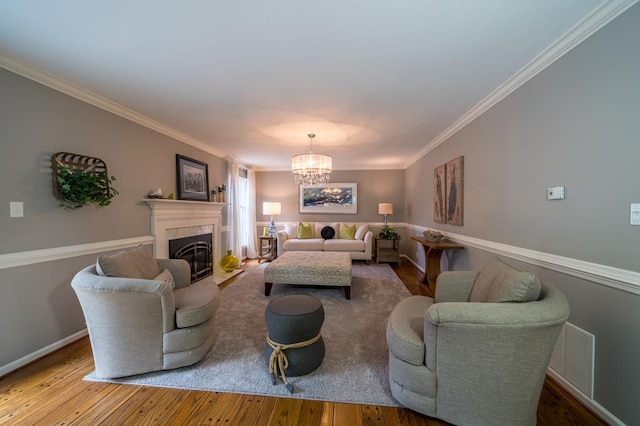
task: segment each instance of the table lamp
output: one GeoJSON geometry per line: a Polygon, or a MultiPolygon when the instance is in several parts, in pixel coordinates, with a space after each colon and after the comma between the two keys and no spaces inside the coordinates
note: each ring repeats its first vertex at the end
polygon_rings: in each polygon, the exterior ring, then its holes
{"type": "Polygon", "coordinates": [[[379,203],[378,206],[378,214],[384,215],[384,227],[387,227],[387,215],[393,214],[393,204],[391,203],[379,203]]]}
{"type": "Polygon", "coordinates": [[[270,215],[269,234],[270,237],[276,237],[276,226],[274,220],[274,215],[281,215],[281,202],[263,202],[263,215],[270,215]]]}

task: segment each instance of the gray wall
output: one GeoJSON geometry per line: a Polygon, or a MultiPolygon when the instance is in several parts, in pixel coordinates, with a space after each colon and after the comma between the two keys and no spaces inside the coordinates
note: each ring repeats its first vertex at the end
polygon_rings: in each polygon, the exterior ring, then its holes
{"type": "MultiPolygon", "coordinates": [[[[640,53],[640,6],[635,6],[509,96],[412,166],[406,172],[406,222],[462,235],[636,272],[640,271],[640,226],[629,225],[629,203],[640,202],[640,141],[640,53]],[[460,155],[464,155],[464,227],[433,223],[433,168],[460,155]],[[566,185],[568,197],[563,201],[546,201],[545,188],[566,185]]],[[[595,400],[627,424],[640,424],[640,409],[637,404],[640,393],[640,297],[609,287],[511,260],[512,264],[534,272],[557,285],[569,298],[572,310],[569,322],[595,335],[595,400]]],[[[452,256],[454,269],[479,269],[490,254],[470,248],[452,256]]]]}
{"type": "MultiPolygon", "coordinates": [[[[102,242],[150,235],[150,209],[140,201],[150,190],[161,187],[165,194],[176,191],[175,153],[208,162],[210,186],[226,182],[227,166],[224,160],[204,152],[0,68],[0,137],[3,153],[0,157],[0,180],[2,187],[0,195],[0,255],[35,250],[102,242]],[[73,211],[64,211],[52,195],[51,155],[59,150],[99,157],[106,162],[110,174],[116,176],[115,186],[120,193],[107,208],[86,207],[73,211]],[[9,201],[24,201],[25,218],[9,218],[9,201]]],[[[74,273],[95,260],[95,255],[12,268],[0,269],[0,322],[6,325],[0,329],[0,366],[6,365],[84,329],[84,319],[69,283],[74,273]]]]}
{"type": "Polygon", "coordinates": [[[358,209],[357,214],[331,214],[323,215],[319,214],[299,213],[299,192],[291,172],[256,172],[256,219],[257,223],[268,222],[270,217],[262,215],[262,202],[267,201],[282,202],[282,215],[273,218],[277,223],[302,221],[311,222],[315,221],[349,223],[361,222],[382,223],[385,217],[378,214],[378,203],[385,202],[393,203],[395,214],[388,216],[389,223],[402,222],[405,216],[404,207],[404,170],[368,170],[366,171],[334,171],[331,175],[330,182],[337,183],[357,183],[358,199],[358,209]]]}

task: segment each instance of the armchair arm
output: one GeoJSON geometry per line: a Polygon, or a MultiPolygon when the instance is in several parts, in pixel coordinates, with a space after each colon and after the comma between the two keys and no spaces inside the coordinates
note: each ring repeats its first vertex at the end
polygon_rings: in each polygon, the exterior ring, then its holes
{"type": "Polygon", "coordinates": [[[368,231],[365,235],[364,237],[365,247],[365,252],[369,257],[373,256],[373,247],[374,235],[372,231],[368,231]]]}
{"type": "Polygon", "coordinates": [[[189,286],[191,282],[191,273],[190,268],[188,262],[182,259],[156,259],[156,260],[161,271],[165,269],[168,269],[174,279],[176,288],[181,288],[189,286]]]}
{"type": "Polygon", "coordinates": [[[276,235],[277,239],[277,252],[278,256],[282,255],[284,252],[283,245],[286,240],[287,240],[288,236],[286,230],[279,230],[281,231],[277,231],[276,235]]]}
{"type": "Polygon", "coordinates": [[[471,293],[475,279],[478,273],[477,271],[445,271],[440,274],[437,279],[435,298],[435,303],[448,302],[469,302],[471,293]]]}

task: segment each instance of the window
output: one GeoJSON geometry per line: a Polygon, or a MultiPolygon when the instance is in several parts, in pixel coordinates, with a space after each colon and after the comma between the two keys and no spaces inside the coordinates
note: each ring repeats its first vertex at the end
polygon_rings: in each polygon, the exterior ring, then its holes
{"type": "Polygon", "coordinates": [[[240,244],[243,248],[243,253],[244,253],[249,242],[249,214],[248,216],[249,208],[248,179],[246,170],[240,169],[238,183],[238,207],[239,215],[238,219],[240,244]]]}

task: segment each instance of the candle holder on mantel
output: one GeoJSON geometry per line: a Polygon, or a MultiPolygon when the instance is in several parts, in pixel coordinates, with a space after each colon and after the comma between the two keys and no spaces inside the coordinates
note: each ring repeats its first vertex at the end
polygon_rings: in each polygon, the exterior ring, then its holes
{"type": "Polygon", "coordinates": [[[226,184],[222,184],[211,190],[211,202],[216,202],[225,203],[226,184]]]}

